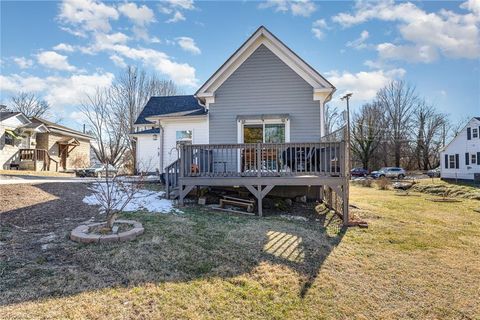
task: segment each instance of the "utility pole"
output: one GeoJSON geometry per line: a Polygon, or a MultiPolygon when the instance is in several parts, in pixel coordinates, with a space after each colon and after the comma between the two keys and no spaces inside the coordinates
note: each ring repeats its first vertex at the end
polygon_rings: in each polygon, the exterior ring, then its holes
{"type": "Polygon", "coordinates": [[[347,104],[346,109],[346,121],[345,144],[345,165],[344,163],[345,171],[345,177],[343,191],[344,189],[343,200],[343,224],[348,227],[349,219],[349,188],[351,169],[351,161],[350,152],[351,148],[350,137],[350,123],[349,100],[353,93],[347,93],[341,98],[342,102],[345,99],[347,104]]]}

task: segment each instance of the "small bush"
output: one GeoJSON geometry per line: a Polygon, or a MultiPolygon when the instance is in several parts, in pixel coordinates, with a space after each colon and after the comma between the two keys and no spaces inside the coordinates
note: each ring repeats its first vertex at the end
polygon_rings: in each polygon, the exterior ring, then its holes
{"type": "Polygon", "coordinates": [[[364,187],[368,187],[368,188],[372,187],[373,182],[372,179],[364,179],[366,180],[361,180],[360,183],[361,186],[364,187]]]}
{"type": "Polygon", "coordinates": [[[384,177],[382,177],[376,181],[377,188],[380,190],[387,190],[389,189],[391,184],[390,180],[384,177]]]}

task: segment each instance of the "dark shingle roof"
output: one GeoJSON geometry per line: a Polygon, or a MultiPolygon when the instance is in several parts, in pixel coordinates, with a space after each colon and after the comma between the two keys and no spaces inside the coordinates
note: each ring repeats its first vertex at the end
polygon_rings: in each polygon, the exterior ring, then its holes
{"type": "Polygon", "coordinates": [[[9,111],[5,112],[0,112],[0,120],[4,120],[17,115],[21,113],[22,112],[12,112],[9,111]]]}
{"type": "Polygon", "coordinates": [[[171,96],[151,97],[138,117],[135,124],[150,124],[152,123],[145,118],[158,115],[165,115],[182,112],[182,116],[198,115],[205,114],[205,109],[201,106],[196,98],[192,95],[183,95],[181,96],[171,96]],[[186,111],[193,111],[189,113],[186,111]],[[186,112],[184,115],[183,112],[186,112]]]}
{"type": "Polygon", "coordinates": [[[149,129],[141,131],[131,133],[134,134],[158,134],[160,133],[160,129],[159,128],[155,128],[153,129],[149,129]]]}
{"type": "Polygon", "coordinates": [[[480,121],[480,117],[474,117],[476,120],[480,121]]]}
{"type": "Polygon", "coordinates": [[[69,133],[84,137],[84,138],[93,139],[91,135],[78,131],[62,125],[60,125],[44,119],[36,117],[32,117],[30,120],[35,123],[41,123],[45,125],[48,129],[55,129],[63,131],[69,133]]]}

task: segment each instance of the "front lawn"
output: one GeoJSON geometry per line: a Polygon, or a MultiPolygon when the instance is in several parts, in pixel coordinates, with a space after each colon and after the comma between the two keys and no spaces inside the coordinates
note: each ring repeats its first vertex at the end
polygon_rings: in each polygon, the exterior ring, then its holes
{"type": "MultiPolygon", "coordinates": [[[[63,200],[58,186],[18,186],[38,189],[52,197],[19,209],[0,209],[0,318],[11,319],[46,318],[97,319],[230,319],[234,318],[263,319],[379,319],[411,318],[416,319],[480,319],[480,213],[472,210],[480,207],[479,201],[465,199],[460,203],[438,203],[427,201],[432,196],[418,193],[407,196],[397,196],[394,191],[383,191],[355,186],[351,188],[351,201],[357,208],[355,212],[370,224],[368,229],[351,228],[344,232],[335,216],[318,216],[319,221],[304,222],[277,217],[255,218],[210,211],[196,207],[185,208],[183,214],[171,215],[136,212],[124,215],[143,222],[146,233],[131,243],[103,245],[80,245],[67,240],[68,231],[80,221],[89,217],[88,207],[81,205],[81,197],[63,200]],[[36,227],[37,219],[47,226],[48,213],[38,209],[48,205],[51,211],[63,211],[52,215],[51,231],[57,238],[46,249],[39,240],[45,238],[36,227]],[[43,218],[29,217],[30,212],[36,215],[44,214],[43,218]],[[81,211],[74,213],[77,200],[81,211]],[[18,215],[22,219],[14,220],[12,215],[18,215]]],[[[69,188],[86,188],[80,184],[69,188]]],[[[74,191],[79,194],[87,190],[74,191]]]]}

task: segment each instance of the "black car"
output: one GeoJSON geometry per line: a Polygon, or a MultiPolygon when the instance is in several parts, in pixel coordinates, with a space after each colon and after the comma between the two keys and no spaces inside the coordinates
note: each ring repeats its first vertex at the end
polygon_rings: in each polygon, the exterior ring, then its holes
{"type": "Polygon", "coordinates": [[[350,173],[352,177],[364,177],[368,176],[368,170],[360,167],[356,167],[358,168],[353,168],[350,173]]]}

